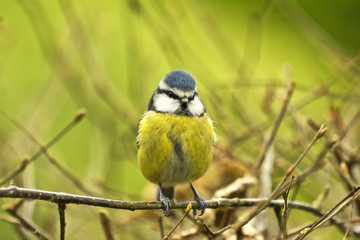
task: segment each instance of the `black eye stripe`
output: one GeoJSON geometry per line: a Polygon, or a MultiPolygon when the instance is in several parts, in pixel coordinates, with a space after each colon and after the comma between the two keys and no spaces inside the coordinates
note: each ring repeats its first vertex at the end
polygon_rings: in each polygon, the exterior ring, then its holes
{"type": "Polygon", "coordinates": [[[158,93],[163,93],[170,97],[171,98],[176,99],[180,99],[175,93],[169,90],[166,90],[158,89],[158,93]]]}
{"type": "MultiPolygon", "coordinates": [[[[159,94],[163,93],[167,95],[169,97],[173,99],[177,99],[180,100],[180,97],[173,92],[169,90],[165,90],[158,88],[157,91],[159,94]]],[[[194,100],[195,96],[199,95],[198,94],[196,91],[192,96],[187,99],[190,101],[194,100]]]]}

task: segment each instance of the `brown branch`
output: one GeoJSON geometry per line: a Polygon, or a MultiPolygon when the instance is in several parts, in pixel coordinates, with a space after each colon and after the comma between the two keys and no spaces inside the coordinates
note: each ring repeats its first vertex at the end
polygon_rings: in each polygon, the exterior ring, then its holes
{"type": "Polygon", "coordinates": [[[60,240],[65,240],[65,225],[66,227],[65,214],[66,204],[62,203],[58,203],[58,207],[60,223],[60,240]]]}
{"type": "MultiPolygon", "coordinates": [[[[84,110],[80,110],[76,115],[74,119],[67,125],[48,143],[44,146],[43,147],[40,143],[40,148],[31,158],[22,160],[22,161],[19,167],[11,172],[6,176],[1,179],[0,180],[0,186],[9,181],[25,170],[29,163],[33,162],[34,161],[40,156],[45,153],[52,146],[57,142],[66,134],[82,119],[85,114],[84,110]]],[[[20,124],[20,123],[6,114],[2,111],[0,111],[0,112],[8,118],[13,122],[15,126],[22,130],[29,138],[36,142],[38,141],[20,124]]]]}
{"type": "MultiPolygon", "coordinates": [[[[296,177],[293,182],[293,186],[299,186],[306,178],[317,170],[322,166],[323,161],[325,157],[329,151],[333,147],[336,142],[337,141],[330,141],[332,142],[327,142],[324,146],[322,150],[318,155],[316,160],[315,161],[312,166],[311,166],[304,172],[296,177]]],[[[276,198],[288,187],[288,183],[286,183],[279,189],[278,193],[279,194],[274,197],[276,198]]]]}
{"type": "Polygon", "coordinates": [[[286,184],[287,179],[292,175],[295,169],[300,163],[310,149],[318,139],[319,139],[326,133],[327,129],[322,127],[324,126],[322,125],[312,140],[308,145],[303,152],[292,166],[290,166],[285,175],[280,183],[267,200],[262,203],[261,203],[254,209],[243,219],[241,219],[235,223],[235,227],[238,229],[245,225],[246,224],[263,210],[270,204],[272,200],[278,197],[289,185],[286,184]]]}
{"type": "MultiPolygon", "coordinates": [[[[29,199],[47,201],[55,203],[86,205],[93,206],[128,210],[132,211],[139,210],[146,210],[163,209],[163,204],[159,201],[150,202],[140,201],[125,201],[109,199],[87,196],[77,195],[59,192],[53,192],[33,189],[25,188],[20,188],[15,186],[11,186],[6,188],[0,188],[0,198],[10,198],[29,199]]],[[[231,199],[219,199],[206,201],[207,208],[211,209],[235,207],[250,207],[255,206],[268,200],[267,198],[235,198],[231,199]]],[[[308,204],[294,201],[289,201],[288,203],[289,207],[304,210],[319,216],[323,216],[320,210],[308,204]]],[[[193,208],[198,208],[199,204],[195,201],[186,201],[182,202],[171,202],[171,209],[186,209],[186,208],[190,202],[193,208]]],[[[283,207],[285,201],[279,200],[272,200],[269,205],[271,207],[283,207]]]]}
{"type": "Polygon", "coordinates": [[[257,161],[257,163],[255,167],[254,167],[252,171],[252,175],[254,176],[258,175],[258,174],[263,163],[265,159],[265,157],[276,136],[276,134],[285,115],[287,111],[289,103],[295,87],[295,83],[291,81],[290,81],[287,88],[286,96],[284,100],[283,105],[279,114],[276,120],[270,136],[264,144],[264,146],[261,151],[261,153],[257,161]]]}
{"type": "Polygon", "coordinates": [[[24,158],[20,163],[18,167],[9,173],[4,177],[1,179],[0,180],[0,186],[9,181],[15,177],[23,171],[24,171],[29,163],[29,160],[26,158],[24,158]]]}
{"type": "Polygon", "coordinates": [[[29,239],[25,234],[22,228],[23,228],[21,224],[18,220],[13,217],[5,215],[0,215],[0,221],[2,221],[10,224],[14,227],[19,239],[23,240],[27,240],[29,239]]]}
{"type": "MultiPolygon", "coordinates": [[[[311,167],[308,168],[305,172],[295,178],[293,186],[294,185],[300,185],[306,178],[320,168],[323,163],[323,161],[328,152],[333,148],[335,144],[339,143],[346,135],[349,131],[360,118],[360,110],[349,122],[345,127],[338,140],[328,140],[328,141],[324,146],[322,150],[319,154],[317,158],[311,167]]],[[[286,184],[282,187],[280,192],[284,191],[287,187],[288,185],[286,184]]],[[[277,197],[280,195],[276,196],[277,197]]]]}
{"type": "Polygon", "coordinates": [[[282,222],[283,224],[282,229],[283,233],[282,238],[284,240],[286,240],[287,234],[287,222],[289,215],[288,208],[289,210],[288,203],[288,198],[290,190],[292,186],[292,182],[293,182],[294,177],[293,174],[290,182],[289,187],[286,192],[285,191],[283,195],[284,203],[284,208],[282,216],[282,222]]]}
{"type": "MultiPolygon", "coordinates": [[[[78,15],[75,9],[74,2],[67,0],[59,0],[58,2],[69,28],[71,32],[70,37],[72,37],[73,42],[76,46],[79,55],[82,59],[89,74],[90,79],[99,97],[116,113],[115,116],[121,116],[121,120],[126,121],[135,133],[137,130],[138,117],[132,102],[127,100],[124,96],[116,93],[113,86],[111,86],[111,81],[109,81],[104,73],[101,62],[96,55],[96,53],[92,47],[91,43],[86,35],[78,15]]],[[[58,54],[63,54],[59,52],[58,54]]]]}
{"type": "MultiPolygon", "coordinates": [[[[29,199],[46,201],[55,203],[85,205],[100,207],[129,210],[131,211],[140,210],[148,210],[163,209],[162,202],[124,201],[86,196],[76,195],[58,192],[53,192],[24,188],[20,188],[15,186],[11,186],[6,188],[0,188],[0,198],[10,198],[29,199]]],[[[219,199],[206,201],[207,208],[212,209],[242,207],[255,207],[268,201],[268,198],[234,198],[232,199],[219,199]]],[[[320,209],[306,203],[294,201],[288,201],[288,207],[292,209],[296,209],[308,212],[316,216],[323,217],[324,213],[320,209]]],[[[186,209],[191,202],[193,208],[199,208],[197,201],[186,201],[184,202],[171,202],[171,209],[186,209]]],[[[267,207],[276,208],[284,208],[284,200],[271,200],[267,207]]],[[[331,224],[338,225],[344,232],[346,229],[345,223],[336,217],[333,217],[329,220],[331,224]]],[[[38,228],[32,226],[29,222],[20,217],[15,217],[19,222],[29,230],[34,231],[38,228]]],[[[226,231],[234,228],[234,225],[228,225],[227,227],[216,232],[211,232],[217,236],[220,235],[226,231]]],[[[360,237],[360,232],[357,232],[351,229],[350,233],[360,237]]],[[[38,230],[34,233],[38,235],[40,234],[38,230]]]]}
{"type": "MultiPolygon", "coordinates": [[[[79,109],[74,119],[50,142],[45,146],[42,145],[21,123],[21,122],[14,118],[7,115],[3,112],[4,115],[19,129],[34,143],[39,146],[39,152],[41,151],[52,165],[54,166],[65,176],[80,190],[84,193],[88,195],[94,194],[84,186],[80,180],[69,171],[65,168],[55,159],[49,155],[47,150],[59,140],[77,124],[85,115],[85,109],[79,109]]],[[[11,179],[25,169],[28,163],[32,161],[25,161],[25,158],[21,163],[20,168],[12,173],[11,179]]],[[[9,179],[9,175],[6,179],[9,179]]]]}
{"type": "Polygon", "coordinates": [[[4,205],[3,209],[16,219],[21,226],[22,227],[27,230],[33,233],[34,235],[40,239],[45,239],[43,240],[51,239],[51,237],[32,222],[24,216],[17,211],[20,206],[22,205],[23,201],[24,200],[19,200],[21,201],[16,201],[15,203],[4,205]]]}
{"type": "MultiPolygon", "coordinates": [[[[50,163],[54,166],[66,177],[76,186],[79,190],[88,195],[92,195],[93,193],[85,187],[79,179],[69,171],[60,164],[55,158],[51,157],[47,150],[48,150],[50,146],[54,144],[56,141],[51,144],[47,147],[42,145],[26,128],[21,122],[5,113],[5,112],[0,110],[0,112],[4,115],[34,143],[39,146],[39,148],[50,163]]],[[[58,137],[57,141],[67,132],[71,130],[75,125],[77,123],[83,118],[85,114],[85,110],[79,109],[73,121],[66,126],[62,131],[62,135],[58,134],[57,137],[58,137]]],[[[31,162],[27,159],[23,159],[18,168],[12,172],[6,177],[4,179],[8,180],[12,179],[24,170],[27,166],[27,164],[31,162]]],[[[0,187],[2,184],[0,181],[0,187]]]]}
{"type": "MultiPolygon", "coordinates": [[[[335,218],[331,218],[329,222],[319,227],[322,228],[327,227],[334,226],[338,227],[342,232],[346,232],[347,231],[347,227],[349,223],[349,219],[337,219],[334,221],[335,218]]],[[[309,228],[316,223],[316,221],[309,224],[304,224],[304,225],[293,230],[291,230],[293,231],[286,236],[289,238],[297,235],[304,229],[309,228]]],[[[353,223],[359,223],[360,221],[360,217],[356,217],[358,218],[352,218],[350,222],[353,223]]],[[[352,231],[351,234],[352,232],[355,236],[360,237],[360,234],[357,230],[356,232],[352,231]]]]}
{"type": "MultiPolygon", "coordinates": [[[[356,195],[354,193],[351,206],[351,210],[349,218],[347,225],[347,228],[345,234],[343,238],[343,240],[346,240],[346,238],[349,232],[352,220],[354,209],[354,207],[355,203],[354,205],[356,195]]],[[[354,190],[355,192],[355,189],[354,190]]]]}
{"type": "Polygon", "coordinates": [[[311,227],[303,229],[298,236],[295,237],[294,240],[299,240],[304,239],[307,235],[315,230],[324,224],[331,219],[350,204],[354,202],[354,200],[360,196],[360,186],[356,188],[333,208],[325,214],[314,224],[311,227]]]}
{"type": "Polygon", "coordinates": [[[185,210],[185,212],[181,219],[179,221],[171,230],[166,236],[161,239],[164,240],[168,240],[171,235],[176,229],[183,221],[187,215],[189,215],[190,212],[192,208],[192,204],[190,203],[189,203],[185,210]]]}
{"type": "Polygon", "coordinates": [[[108,214],[105,210],[101,210],[99,214],[101,222],[106,238],[106,240],[115,240],[115,238],[111,224],[111,222],[108,214]]]}

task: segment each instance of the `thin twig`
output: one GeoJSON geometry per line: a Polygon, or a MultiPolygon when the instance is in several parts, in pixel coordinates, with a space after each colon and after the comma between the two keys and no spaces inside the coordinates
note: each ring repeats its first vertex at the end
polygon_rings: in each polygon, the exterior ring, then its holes
{"type": "Polygon", "coordinates": [[[60,240],[65,240],[65,226],[66,228],[65,214],[66,204],[62,203],[58,203],[58,207],[60,223],[60,240]]]}
{"type": "Polygon", "coordinates": [[[318,208],[321,209],[327,198],[329,194],[330,190],[330,186],[331,185],[327,184],[324,189],[323,191],[316,200],[314,204],[313,205],[318,208]]]}
{"type": "MultiPolygon", "coordinates": [[[[45,156],[52,165],[56,167],[59,171],[71,181],[79,190],[88,195],[93,195],[93,193],[84,186],[84,185],[78,178],[65,168],[57,161],[52,157],[50,155],[43,145],[30,133],[22,123],[13,117],[10,116],[0,109],[0,112],[5,116],[19,129],[33,142],[39,146],[40,151],[42,151],[45,156]]],[[[12,172],[6,177],[4,179],[8,180],[13,178],[17,175],[24,170],[29,162],[29,160],[25,159],[21,162],[21,163],[18,169],[17,169],[12,172]]],[[[77,111],[78,112],[75,117],[76,118],[72,121],[79,122],[86,112],[82,109],[77,111]]],[[[0,185],[0,187],[3,183],[1,180],[0,185]]]]}
{"type": "Polygon", "coordinates": [[[22,228],[24,228],[23,227],[19,221],[13,217],[12,217],[5,215],[0,215],[0,221],[2,221],[10,224],[14,226],[15,230],[18,235],[18,238],[22,240],[29,240],[29,239],[24,232],[22,228]]]}
{"type": "Polygon", "coordinates": [[[99,217],[100,215],[101,222],[103,229],[104,232],[106,237],[106,240],[115,240],[115,235],[114,237],[113,229],[111,225],[111,221],[109,217],[108,212],[104,210],[103,210],[99,212],[99,217]]]}
{"type": "Polygon", "coordinates": [[[18,221],[21,226],[25,229],[32,233],[37,237],[40,239],[45,239],[43,240],[51,239],[51,237],[37,226],[24,216],[17,212],[18,208],[22,205],[23,201],[24,200],[21,200],[14,203],[3,206],[5,207],[2,208],[18,221]]]}
{"type": "MultiPolygon", "coordinates": [[[[348,224],[347,222],[347,226],[345,234],[343,238],[343,240],[345,240],[347,235],[349,234],[350,227],[351,223],[352,215],[353,217],[355,198],[355,194],[354,194],[351,205],[351,209],[348,224]]],[[[355,192],[355,187],[354,190],[355,192]]]]}
{"type": "MultiPolygon", "coordinates": [[[[57,142],[75,126],[76,126],[83,117],[85,115],[85,111],[81,110],[79,110],[74,119],[66,126],[50,141],[45,146],[41,146],[41,143],[40,146],[40,150],[37,152],[30,158],[22,161],[19,167],[11,172],[6,176],[1,179],[0,180],[0,186],[9,181],[25,170],[29,163],[33,162],[34,161],[42,154],[46,153],[47,150],[57,142]]],[[[19,122],[10,117],[2,111],[0,112],[3,114],[11,120],[14,124],[16,126],[24,132],[28,137],[36,142],[38,141],[19,123],[19,122]]]]}
{"type": "Polygon", "coordinates": [[[274,208],[273,211],[274,209],[275,216],[279,227],[279,231],[278,234],[277,239],[280,239],[281,235],[281,234],[283,231],[283,225],[282,221],[283,223],[281,208],[274,208]]]}
{"type": "MultiPolygon", "coordinates": [[[[335,226],[339,228],[339,230],[345,233],[347,230],[347,226],[349,223],[349,219],[343,220],[345,219],[337,219],[336,217],[331,219],[330,220],[330,221],[319,227],[321,228],[335,226]]],[[[317,222],[313,222],[309,224],[304,224],[304,226],[298,227],[297,228],[297,229],[290,231],[292,232],[288,234],[288,238],[291,237],[298,235],[303,229],[309,228],[317,222]]],[[[360,232],[349,229],[349,233],[351,233],[355,236],[359,238],[360,236],[360,232]]],[[[360,217],[356,217],[351,219],[351,223],[359,223],[360,221],[360,217]]]]}
{"type": "MultiPolygon", "coordinates": [[[[355,124],[359,119],[360,121],[360,111],[358,111],[345,127],[338,140],[328,141],[324,146],[322,150],[319,154],[317,158],[314,162],[312,166],[300,175],[296,177],[294,181],[294,185],[299,185],[310,175],[317,170],[321,166],[323,161],[329,150],[333,148],[333,146],[343,139],[349,131],[355,124]]],[[[284,191],[287,188],[288,184],[287,186],[286,184],[282,187],[280,192],[284,191]]]]}
{"type": "MultiPolygon", "coordinates": [[[[317,170],[318,170],[322,163],[325,157],[329,151],[333,147],[336,142],[337,141],[334,141],[330,142],[326,142],[322,150],[318,155],[312,166],[309,167],[306,171],[299,175],[297,175],[293,182],[294,187],[295,186],[298,186],[310,175],[317,170]]],[[[275,195],[275,198],[279,197],[280,194],[287,189],[288,185],[288,183],[286,183],[278,189],[278,194],[275,195]]],[[[326,131],[324,133],[328,130],[326,129],[322,129],[326,131]]],[[[292,168],[291,166],[288,171],[292,168]]]]}
{"type": "Polygon", "coordinates": [[[192,217],[188,215],[187,214],[187,218],[191,221],[196,225],[197,225],[199,230],[201,228],[203,229],[202,233],[203,233],[210,237],[210,239],[214,239],[212,238],[216,237],[216,232],[215,234],[202,218],[195,219],[192,217]]]}
{"type": "Polygon", "coordinates": [[[161,239],[164,240],[168,240],[168,239],[171,235],[176,229],[183,221],[187,215],[189,215],[190,212],[192,208],[192,204],[190,203],[189,203],[185,210],[185,212],[181,219],[179,221],[171,230],[166,236],[161,239]]]}
{"type": "Polygon", "coordinates": [[[273,128],[271,133],[269,137],[264,144],[264,146],[261,151],[259,158],[258,158],[256,166],[253,168],[252,173],[253,176],[257,176],[265,159],[267,152],[272,144],[276,136],[277,132],[284,117],[288,108],[289,103],[295,87],[295,83],[291,81],[290,81],[287,88],[286,95],[285,99],[284,100],[283,105],[279,114],[276,120],[273,128]]]}
{"type": "Polygon", "coordinates": [[[116,113],[115,116],[121,116],[122,120],[127,122],[134,132],[136,133],[138,116],[137,115],[135,109],[132,105],[132,102],[127,100],[123,95],[116,94],[116,92],[104,73],[101,62],[97,56],[85,32],[78,15],[75,10],[75,7],[73,1],[67,0],[59,0],[58,2],[71,32],[70,37],[72,37],[73,43],[77,46],[78,54],[82,59],[88,72],[93,85],[96,92],[103,101],[116,113]]]}
{"type": "Polygon", "coordinates": [[[289,215],[288,214],[288,208],[289,210],[288,203],[288,198],[290,190],[292,186],[292,183],[294,179],[294,178],[293,174],[290,182],[289,187],[286,192],[285,191],[283,195],[284,203],[284,208],[282,216],[282,220],[283,226],[282,228],[283,234],[282,236],[283,240],[286,240],[287,236],[287,220],[289,215]]]}
{"type": "Polygon", "coordinates": [[[341,201],[331,210],[325,214],[314,224],[311,227],[303,229],[299,235],[294,238],[294,240],[300,240],[321,226],[332,218],[345,208],[357,198],[360,196],[360,186],[356,188],[355,188],[353,192],[348,195],[341,201]]]}
{"type": "Polygon", "coordinates": [[[4,177],[1,179],[0,180],[0,186],[7,182],[15,177],[23,171],[24,171],[28,164],[29,164],[29,160],[26,158],[24,158],[20,163],[18,167],[9,173],[4,177]]]}
{"type": "Polygon", "coordinates": [[[351,119],[349,122],[344,128],[342,132],[339,137],[339,140],[342,140],[347,134],[354,126],[360,119],[360,111],[358,111],[351,119]]]}
{"type": "Polygon", "coordinates": [[[319,139],[326,133],[327,129],[322,125],[312,140],[308,145],[303,152],[292,166],[290,166],[285,175],[280,183],[267,200],[259,205],[248,214],[244,219],[240,219],[235,225],[237,229],[238,229],[245,225],[246,224],[269,205],[271,201],[277,197],[284,191],[283,188],[284,187],[287,180],[292,174],[295,169],[300,163],[305,156],[306,154],[317,140],[319,139]]]}

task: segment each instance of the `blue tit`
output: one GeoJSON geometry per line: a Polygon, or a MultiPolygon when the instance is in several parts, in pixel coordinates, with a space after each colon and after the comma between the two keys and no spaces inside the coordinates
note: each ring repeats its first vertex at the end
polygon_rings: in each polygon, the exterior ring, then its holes
{"type": "Polygon", "coordinates": [[[170,200],[174,198],[174,186],[178,184],[182,184],[189,183],[193,192],[195,201],[199,203],[202,216],[206,207],[206,202],[197,192],[191,182],[203,176],[211,163],[213,156],[213,147],[216,137],[211,120],[204,105],[201,100],[197,90],[196,80],[187,72],[183,70],[174,70],[167,74],[161,81],[151,97],[147,110],[140,119],[138,127],[137,143],[138,147],[138,163],[142,173],[146,179],[158,185],[157,199],[163,203],[165,216],[169,216],[170,200]]]}

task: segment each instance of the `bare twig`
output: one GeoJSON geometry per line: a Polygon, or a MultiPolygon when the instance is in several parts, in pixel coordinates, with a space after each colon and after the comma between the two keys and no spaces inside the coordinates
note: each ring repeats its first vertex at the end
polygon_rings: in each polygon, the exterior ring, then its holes
{"type": "Polygon", "coordinates": [[[9,173],[4,177],[1,179],[0,180],[0,186],[12,179],[22,172],[26,168],[29,163],[29,160],[26,158],[24,158],[20,163],[18,167],[9,173]]]}
{"type": "Polygon", "coordinates": [[[324,215],[314,224],[311,227],[303,229],[300,234],[296,237],[295,236],[294,240],[300,240],[302,239],[310,233],[312,232],[328,221],[336,215],[345,208],[357,198],[360,196],[360,186],[356,188],[355,187],[354,191],[347,196],[340,202],[331,210],[324,215]]]}
{"type": "Polygon", "coordinates": [[[43,240],[51,239],[51,237],[37,226],[24,216],[17,212],[18,208],[22,205],[23,201],[23,199],[12,204],[5,205],[3,208],[7,212],[18,221],[21,226],[25,229],[31,232],[40,239],[45,239],[43,240]]]}
{"type": "Polygon", "coordinates": [[[168,240],[170,236],[183,221],[187,215],[189,215],[190,212],[192,208],[192,204],[190,203],[189,203],[185,210],[185,212],[181,219],[179,221],[166,236],[161,239],[164,240],[168,240]]]}
{"type": "Polygon", "coordinates": [[[283,234],[282,236],[283,240],[286,240],[287,236],[287,228],[288,210],[288,198],[290,190],[292,186],[292,183],[294,178],[293,174],[289,185],[289,186],[288,190],[283,194],[284,204],[284,208],[282,216],[282,220],[283,226],[282,228],[283,234]]]}
{"type": "Polygon", "coordinates": [[[114,237],[113,229],[111,225],[111,221],[107,212],[108,211],[103,210],[99,212],[99,217],[100,215],[101,222],[106,238],[106,240],[115,240],[115,235],[114,237]]]}
{"type": "MultiPolygon", "coordinates": [[[[88,195],[92,195],[93,193],[85,187],[79,179],[69,171],[65,168],[55,159],[51,157],[47,150],[50,146],[46,148],[26,129],[26,127],[21,124],[21,122],[5,113],[5,112],[0,110],[0,112],[4,115],[19,129],[33,142],[39,146],[39,148],[51,164],[56,167],[59,171],[71,181],[79,190],[88,195]]],[[[12,172],[6,177],[3,179],[9,180],[13,178],[17,175],[24,170],[29,162],[30,160],[24,159],[21,163],[18,169],[12,172]]],[[[82,109],[77,113],[73,122],[78,122],[82,119],[86,112],[82,109]]],[[[4,183],[0,180],[0,186],[4,183]]]]}
{"type": "Polygon", "coordinates": [[[60,223],[60,238],[61,240],[65,240],[65,226],[66,228],[65,214],[66,204],[62,203],[58,203],[58,207],[60,223]]]}
{"type": "Polygon", "coordinates": [[[5,215],[0,215],[0,221],[3,221],[11,224],[17,226],[21,226],[21,225],[18,220],[14,218],[4,214],[5,215]]]}
{"type": "MultiPolygon", "coordinates": [[[[12,186],[7,188],[0,188],[0,198],[19,198],[48,201],[55,203],[87,205],[101,207],[130,210],[132,211],[139,210],[147,210],[162,209],[163,207],[161,202],[143,202],[123,201],[78,195],[56,192],[52,192],[23,188],[19,188],[15,186],[12,186]]],[[[251,207],[268,202],[267,198],[236,198],[232,199],[222,199],[206,201],[207,208],[218,209],[218,208],[237,207],[251,207]]],[[[319,217],[323,216],[323,212],[317,208],[305,203],[292,201],[288,201],[288,207],[292,209],[297,209],[305,211],[319,217]]],[[[196,201],[187,201],[183,202],[171,202],[171,209],[186,209],[190,202],[193,208],[199,207],[196,201]]],[[[270,207],[275,208],[284,208],[284,200],[272,200],[268,205],[270,207]]],[[[218,231],[212,233],[218,236],[228,230],[237,227],[233,225],[229,225],[218,231]]],[[[332,218],[331,221],[334,224],[340,225],[342,230],[345,232],[346,228],[340,220],[336,218],[332,218]]],[[[351,231],[351,233],[360,236],[360,233],[351,231]]]]}
{"type": "Polygon", "coordinates": [[[263,149],[262,147],[261,152],[259,158],[258,158],[256,166],[253,168],[252,173],[253,176],[257,176],[263,163],[265,159],[266,154],[268,150],[272,144],[276,136],[276,134],[285,115],[292,95],[295,87],[295,83],[291,81],[290,81],[287,88],[286,95],[285,99],[284,100],[283,105],[279,114],[276,120],[270,136],[264,144],[263,149]]]}
{"type": "Polygon", "coordinates": [[[339,140],[343,139],[347,134],[354,126],[360,119],[360,111],[358,111],[351,119],[344,128],[340,136],[339,135],[339,140]]]}
{"type": "Polygon", "coordinates": [[[73,1],[65,0],[59,0],[58,2],[70,29],[73,42],[77,47],[78,52],[83,61],[88,72],[93,85],[96,92],[103,101],[116,113],[115,116],[121,116],[121,119],[126,121],[131,127],[134,132],[136,133],[138,116],[137,115],[135,109],[132,105],[132,102],[123,97],[123,95],[116,94],[113,87],[106,77],[101,63],[96,55],[96,51],[92,47],[91,43],[86,35],[83,27],[74,6],[73,1]]]}
{"type": "Polygon", "coordinates": [[[329,194],[330,190],[330,186],[328,183],[325,187],[324,191],[322,192],[316,200],[314,204],[313,205],[318,208],[321,209],[323,205],[329,194]]]}
{"type": "MultiPolygon", "coordinates": [[[[314,161],[313,165],[309,167],[306,171],[299,175],[297,175],[293,182],[293,186],[298,186],[310,175],[317,170],[321,166],[324,159],[328,152],[333,146],[336,142],[337,141],[330,141],[332,142],[327,142],[324,146],[322,150],[318,155],[316,160],[314,161]]],[[[276,194],[275,198],[278,197],[288,186],[288,182],[281,187],[280,188],[277,195],[276,194]]],[[[324,133],[328,130],[326,129],[322,129],[326,131],[324,133]]],[[[290,166],[289,170],[291,168],[290,166]]]]}
{"type": "Polygon", "coordinates": [[[21,224],[18,220],[13,217],[5,215],[0,215],[0,221],[2,221],[10,224],[14,226],[15,230],[18,235],[19,239],[23,240],[27,240],[29,239],[24,232],[22,228],[23,228],[21,224]]]}
{"type": "MultiPolygon", "coordinates": [[[[40,155],[46,153],[47,150],[57,142],[75,126],[76,126],[86,113],[82,110],[80,110],[76,115],[74,119],[66,126],[48,143],[44,146],[40,144],[40,150],[34,154],[31,158],[23,160],[18,168],[9,173],[9,174],[1,179],[0,180],[0,186],[9,181],[25,170],[29,163],[36,160],[40,155]]],[[[19,122],[5,114],[14,124],[16,126],[20,129],[31,139],[37,143],[39,143],[37,141],[19,122]]],[[[1,114],[4,114],[3,110],[1,114]]]]}
{"type": "Polygon", "coordinates": [[[322,125],[315,136],[302,153],[297,160],[292,166],[290,166],[282,180],[275,190],[273,192],[266,201],[260,204],[248,214],[245,218],[238,221],[235,225],[237,229],[241,228],[243,226],[249,222],[249,221],[263,210],[268,206],[269,206],[270,202],[277,197],[284,191],[284,187],[287,180],[292,174],[295,169],[300,163],[305,156],[306,154],[317,140],[319,139],[326,133],[327,129],[322,125]]]}
{"type": "MultiPolygon", "coordinates": [[[[318,155],[317,159],[314,162],[312,166],[300,175],[295,178],[293,186],[294,185],[300,185],[308,176],[314,172],[321,166],[323,161],[329,150],[333,148],[333,146],[344,138],[349,131],[360,118],[360,112],[358,112],[349,122],[344,128],[343,132],[340,135],[339,139],[337,140],[328,141],[324,146],[322,150],[318,155]]],[[[287,187],[286,183],[282,188],[280,192],[284,191],[287,187]]]]}
{"type": "MultiPolygon", "coordinates": [[[[345,219],[336,219],[336,217],[331,219],[330,220],[330,221],[319,227],[321,228],[333,226],[335,226],[339,228],[339,230],[345,233],[347,231],[347,227],[349,223],[349,219],[343,220],[345,219]]],[[[291,237],[298,235],[303,229],[309,228],[317,222],[313,222],[313,223],[303,225],[305,226],[298,227],[295,229],[291,231],[292,232],[288,234],[288,238],[291,237]]],[[[350,232],[353,234],[358,237],[360,237],[360,232],[349,229],[349,234],[350,232]]],[[[355,217],[357,218],[352,218],[350,222],[353,223],[359,223],[360,221],[360,217],[355,217]]]]}
{"type": "Polygon", "coordinates": [[[343,240],[345,240],[349,232],[352,220],[353,213],[354,209],[355,195],[355,193],[352,200],[351,209],[351,210],[349,218],[347,225],[347,228],[343,238],[343,240]]]}
{"type": "MultiPolygon", "coordinates": [[[[15,186],[11,186],[6,188],[0,188],[0,198],[10,198],[29,199],[47,201],[55,203],[71,204],[88,205],[93,206],[128,210],[132,211],[139,210],[146,210],[163,209],[163,206],[161,202],[124,201],[109,199],[87,196],[77,195],[65,193],[45,191],[26,188],[20,188],[15,186]]],[[[206,201],[207,208],[212,209],[232,207],[250,207],[255,206],[268,200],[267,198],[235,198],[231,199],[219,199],[206,201]]],[[[305,203],[288,201],[289,207],[310,212],[318,216],[322,215],[321,211],[305,203]]],[[[183,202],[171,202],[171,209],[186,209],[186,208],[190,202],[193,208],[199,207],[199,204],[195,201],[187,201],[183,202]]],[[[283,207],[284,201],[280,200],[272,200],[269,205],[271,207],[283,207]]]]}

